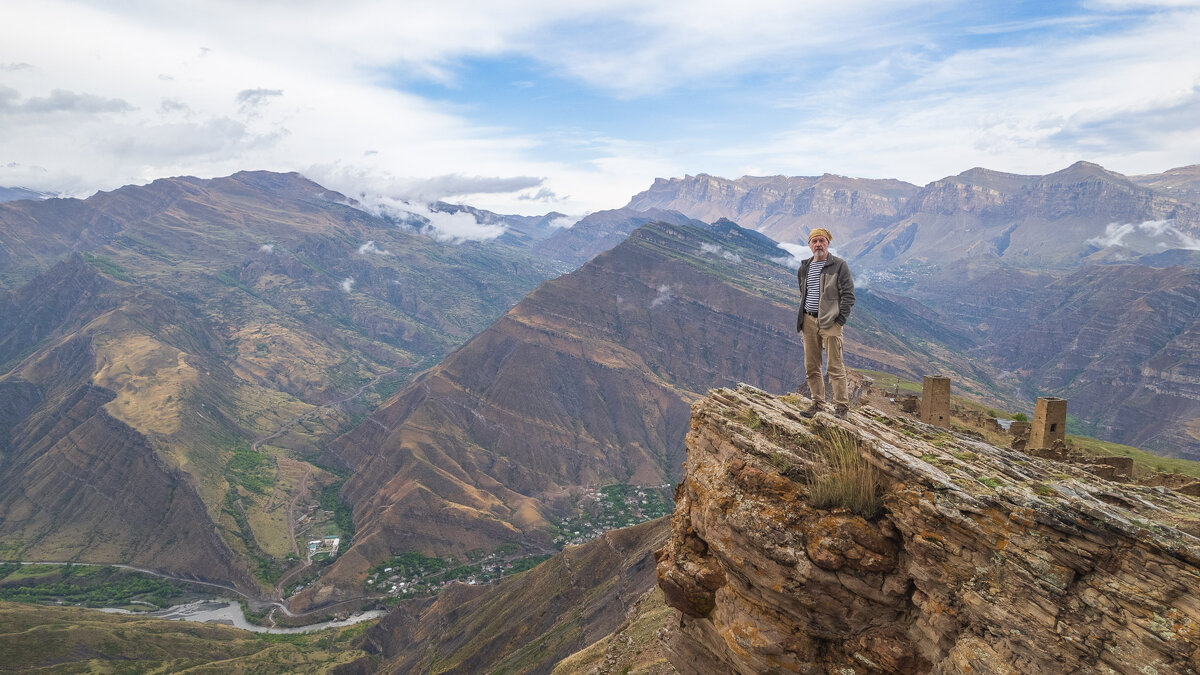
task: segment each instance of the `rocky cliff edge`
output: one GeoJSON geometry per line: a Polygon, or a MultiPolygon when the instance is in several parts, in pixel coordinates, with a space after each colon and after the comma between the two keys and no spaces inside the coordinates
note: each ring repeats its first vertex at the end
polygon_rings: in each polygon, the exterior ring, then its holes
{"type": "Polygon", "coordinates": [[[1110,483],[1070,465],[988,445],[961,434],[862,407],[843,421],[821,412],[811,421],[798,416],[808,399],[777,398],[745,385],[714,391],[694,405],[683,481],[677,489],[671,536],[657,555],[659,583],[669,604],[681,613],[678,625],[662,632],[673,665],[683,673],[964,673],[1198,673],[1200,663],[1200,502],[1168,490],[1110,483]],[[829,440],[844,431],[875,475],[879,505],[850,508],[813,506],[815,490],[830,470],[829,440]]]}

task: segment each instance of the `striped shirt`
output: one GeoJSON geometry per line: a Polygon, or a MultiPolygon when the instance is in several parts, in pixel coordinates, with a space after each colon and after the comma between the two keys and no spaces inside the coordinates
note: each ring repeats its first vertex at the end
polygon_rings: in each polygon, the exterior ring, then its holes
{"type": "Polygon", "coordinates": [[[806,279],[806,292],[804,304],[804,310],[808,313],[816,313],[819,309],[820,275],[822,270],[828,261],[828,257],[826,260],[819,260],[813,259],[810,263],[806,279]],[[809,292],[813,290],[817,292],[809,292]]]}

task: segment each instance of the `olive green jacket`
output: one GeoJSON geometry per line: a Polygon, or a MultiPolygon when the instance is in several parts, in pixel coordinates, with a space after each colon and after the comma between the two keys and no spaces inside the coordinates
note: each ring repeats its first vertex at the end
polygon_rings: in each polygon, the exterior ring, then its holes
{"type": "MultiPolygon", "coordinates": [[[[855,301],[854,284],[849,268],[844,259],[829,254],[826,264],[821,271],[817,319],[819,328],[828,329],[835,324],[844,325],[848,319],[855,301]]],[[[801,295],[801,299],[797,322],[797,331],[802,332],[803,326],[805,298],[807,293],[818,290],[806,288],[808,269],[813,258],[803,260],[798,271],[798,278],[801,295]]]]}

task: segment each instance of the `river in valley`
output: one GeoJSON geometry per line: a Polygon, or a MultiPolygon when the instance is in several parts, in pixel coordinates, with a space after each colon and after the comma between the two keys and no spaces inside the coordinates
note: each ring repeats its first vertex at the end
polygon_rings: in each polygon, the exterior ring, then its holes
{"type": "Polygon", "coordinates": [[[159,610],[147,612],[133,612],[123,609],[105,608],[100,611],[166,619],[223,624],[254,632],[282,634],[314,632],[328,628],[343,627],[383,616],[386,612],[382,610],[373,610],[355,614],[344,620],[326,622],[291,628],[274,628],[252,624],[247,621],[238,602],[227,600],[201,600],[159,610]]]}

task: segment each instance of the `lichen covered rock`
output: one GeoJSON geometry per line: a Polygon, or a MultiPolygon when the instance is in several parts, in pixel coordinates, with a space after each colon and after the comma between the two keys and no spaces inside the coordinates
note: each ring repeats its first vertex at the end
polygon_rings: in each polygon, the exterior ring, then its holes
{"type": "Polygon", "coordinates": [[[797,411],[808,402],[780,399],[743,385],[736,390],[715,390],[694,405],[684,479],[677,491],[671,538],[657,555],[659,583],[668,604],[681,611],[680,625],[664,637],[673,666],[685,673],[876,673],[1200,672],[1200,503],[1169,490],[1110,483],[1079,468],[992,445],[865,407],[841,421],[823,413],[807,421],[797,411]],[[840,425],[856,439],[862,457],[877,469],[883,510],[867,517],[842,508],[816,509],[809,500],[808,479],[827,469],[820,453],[822,431],[840,425]]]}

